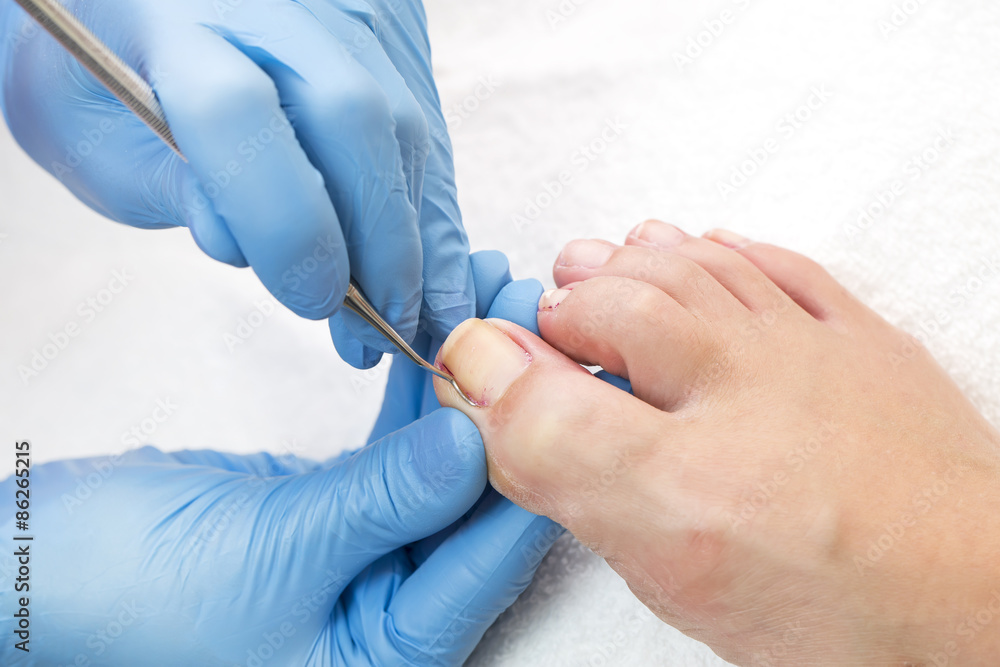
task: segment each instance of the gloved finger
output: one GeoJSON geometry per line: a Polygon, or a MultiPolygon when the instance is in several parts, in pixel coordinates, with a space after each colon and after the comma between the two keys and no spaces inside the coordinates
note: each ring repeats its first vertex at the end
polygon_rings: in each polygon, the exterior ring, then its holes
{"type": "Polygon", "coordinates": [[[316,471],[321,467],[318,462],[288,454],[276,456],[267,452],[246,455],[210,450],[183,450],[169,453],[172,459],[180,464],[203,466],[260,477],[269,477],[298,474],[316,471]]]}
{"type": "MultiPolygon", "coordinates": [[[[441,410],[357,452],[335,468],[294,479],[270,495],[261,515],[266,522],[267,510],[271,508],[274,519],[301,537],[303,546],[316,547],[309,559],[320,563],[328,562],[355,573],[383,554],[437,532],[450,525],[477,501],[486,485],[485,453],[478,432],[469,420],[455,410],[441,410]]],[[[301,559],[302,553],[290,554],[284,558],[301,559]]],[[[276,543],[275,548],[288,549],[276,543]]]]}
{"type": "Polygon", "coordinates": [[[431,144],[426,166],[422,201],[420,205],[420,231],[424,256],[422,325],[436,338],[443,338],[461,322],[473,316],[476,300],[469,259],[469,246],[458,204],[451,143],[432,71],[430,45],[425,30],[416,30],[413,26],[427,26],[423,3],[394,3],[391,11],[378,14],[377,33],[385,51],[423,109],[429,127],[431,144]]]}
{"type": "Polygon", "coordinates": [[[480,505],[496,492],[493,488],[488,486],[478,501],[455,523],[443,530],[428,537],[406,546],[405,551],[414,567],[418,567],[429,558],[440,545],[445,541],[476,513],[480,505]]]}
{"type": "MultiPolygon", "coordinates": [[[[381,410],[368,439],[369,443],[382,438],[416,420],[422,415],[430,413],[422,411],[423,397],[430,386],[426,380],[429,373],[401,355],[396,355],[392,360],[381,410]]],[[[417,335],[411,347],[425,359],[433,359],[430,336],[424,331],[417,335]]]]}
{"type": "Polygon", "coordinates": [[[340,43],[355,61],[367,70],[385,93],[395,127],[395,135],[398,141],[404,176],[407,182],[411,204],[419,211],[425,164],[429,148],[428,126],[422,108],[388,56],[373,31],[377,21],[374,11],[366,3],[346,13],[341,5],[323,0],[296,0],[299,4],[308,9],[324,28],[337,38],[340,43]]]}
{"type": "MultiPolygon", "coordinates": [[[[324,27],[337,37],[354,59],[369,72],[385,93],[395,126],[403,172],[414,213],[418,217],[424,177],[424,169],[429,146],[427,123],[422,110],[404,81],[386,55],[371,29],[375,19],[370,7],[366,5],[347,14],[339,7],[330,3],[311,0],[298,0],[313,13],[324,27]]],[[[354,313],[344,311],[330,321],[331,336],[341,357],[357,368],[371,368],[379,362],[383,352],[395,352],[394,348],[381,337],[374,337],[372,328],[354,313]],[[354,340],[363,342],[359,346],[354,340]]],[[[365,266],[379,261],[386,244],[370,242],[357,248],[350,258],[354,266],[365,266]],[[380,256],[370,260],[371,255],[380,256]]],[[[392,284],[404,277],[396,272],[376,278],[392,284]]],[[[408,259],[423,255],[419,244],[413,243],[409,250],[412,254],[408,259]]],[[[397,330],[409,342],[410,332],[397,330]]],[[[420,300],[413,302],[419,310],[420,300]]],[[[368,284],[359,277],[363,285],[368,284]]]]}
{"type": "MultiPolygon", "coordinates": [[[[308,157],[323,176],[346,240],[351,272],[376,310],[409,342],[416,334],[420,311],[422,259],[416,209],[410,195],[411,180],[419,188],[426,149],[426,121],[408,89],[389,75],[395,73],[388,62],[371,72],[355,59],[363,56],[375,61],[380,48],[358,51],[352,56],[314,15],[299,3],[275,3],[272,12],[252,15],[255,21],[267,20],[265,25],[248,24],[251,35],[267,34],[269,39],[259,44],[234,32],[227,35],[272,78],[308,157]],[[276,33],[289,39],[272,38],[276,33]]],[[[391,344],[351,312],[339,314],[364,345],[383,352],[393,350],[391,344]]]]}
{"type": "MultiPolygon", "coordinates": [[[[473,316],[476,307],[475,290],[469,259],[469,241],[462,223],[453,171],[451,145],[443,119],[432,124],[430,153],[428,157],[421,205],[420,230],[423,253],[423,306],[421,323],[434,337],[443,338],[461,322],[473,316]]],[[[440,105],[435,92],[434,98],[439,110],[440,105]]]]}
{"type": "MultiPolygon", "coordinates": [[[[150,229],[188,225],[197,242],[209,256],[240,267],[247,264],[223,222],[217,218],[194,172],[166,147],[131,111],[115,98],[64,49],[47,34],[33,27],[39,33],[19,44],[5,86],[15,93],[5,110],[10,129],[25,150],[95,212],[125,224],[150,229]],[[52,72],[60,72],[65,84],[52,86],[45,95],[29,94],[38,81],[50,77],[52,72]],[[132,168],[122,168],[126,157],[132,168]]],[[[18,20],[33,21],[22,14],[18,20]]]]}
{"type": "Polygon", "coordinates": [[[441,544],[427,560],[401,584],[393,597],[383,621],[385,643],[380,646],[370,644],[373,654],[387,660],[393,655],[402,655],[415,664],[459,664],[468,657],[485,632],[501,613],[508,608],[528,585],[547,551],[564,530],[549,519],[529,514],[493,491],[483,502],[472,517],[441,544]]]}
{"type": "MultiPolygon", "coordinates": [[[[386,94],[392,114],[410,201],[418,215],[428,144],[427,126],[422,111],[407,86],[386,56],[370,27],[374,19],[370,7],[364,5],[345,15],[341,8],[326,2],[299,0],[301,4],[308,8],[329,31],[340,39],[345,48],[378,82],[386,94]]],[[[371,327],[353,313],[343,312],[329,321],[331,336],[339,355],[354,367],[365,369],[372,368],[381,360],[382,352],[395,352],[386,340],[373,340],[371,327]]],[[[358,252],[381,252],[381,246],[369,243],[358,252]]],[[[382,277],[390,281],[397,280],[398,276],[391,274],[382,277]]],[[[419,248],[413,246],[412,253],[420,253],[419,248]]]]}
{"type": "MultiPolygon", "coordinates": [[[[193,28],[182,50],[173,41],[163,43],[154,36],[150,49],[161,70],[155,87],[174,134],[211,203],[212,212],[225,223],[244,256],[266,287],[293,312],[314,319],[328,317],[340,307],[348,284],[349,267],[339,220],[327,193],[322,175],[314,168],[300,144],[279,99],[274,82],[253,61],[209,28],[193,28]]],[[[274,36],[290,29],[275,16],[274,36]]],[[[198,225],[212,227],[203,220],[193,225],[199,238],[198,225]]],[[[288,110],[293,114],[299,110],[293,103],[288,110]]]]}
{"type": "Polygon", "coordinates": [[[311,667],[321,665],[384,665],[412,664],[403,661],[400,654],[390,654],[387,660],[377,660],[373,647],[383,651],[386,644],[385,630],[382,625],[386,607],[404,581],[411,575],[414,569],[402,549],[385,555],[374,562],[352,580],[345,589],[341,598],[352,603],[337,605],[333,610],[325,632],[330,635],[329,639],[318,641],[319,650],[314,650],[312,658],[307,664],[311,667]]]}
{"type": "Polygon", "coordinates": [[[545,289],[539,281],[532,279],[511,282],[500,291],[489,310],[488,317],[506,320],[515,323],[534,334],[539,335],[537,319],[538,302],[545,289]]]}
{"type": "MultiPolygon", "coordinates": [[[[360,319],[355,313],[343,310],[329,319],[328,324],[332,340],[339,356],[347,363],[355,368],[365,370],[372,368],[380,362],[383,356],[382,349],[388,346],[388,342],[384,340],[378,345],[378,349],[369,346],[356,336],[354,327],[360,326],[360,319]],[[349,319],[353,324],[348,324],[349,319]]],[[[369,334],[365,334],[365,340],[369,340],[369,334]]]]}
{"type": "Polygon", "coordinates": [[[184,221],[198,247],[209,256],[216,260],[240,268],[246,268],[250,265],[225,221],[215,212],[204,189],[192,170],[180,167],[175,170],[178,174],[175,199],[181,205],[177,207],[183,211],[184,221]]]}
{"type": "Polygon", "coordinates": [[[494,250],[474,252],[470,258],[470,264],[475,286],[476,304],[475,317],[485,318],[501,290],[512,281],[508,259],[502,252],[494,250]]]}

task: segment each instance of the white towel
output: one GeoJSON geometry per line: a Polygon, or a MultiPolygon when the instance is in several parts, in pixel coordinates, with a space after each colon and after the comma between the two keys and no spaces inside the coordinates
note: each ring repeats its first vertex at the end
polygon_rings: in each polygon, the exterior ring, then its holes
{"type": "MultiPolygon", "coordinates": [[[[925,336],[932,351],[991,421],[1000,423],[1000,273],[1000,235],[998,231],[1000,6],[987,0],[761,0],[690,3],[670,0],[494,0],[484,3],[427,0],[439,84],[454,136],[461,203],[474,248],[500,248],[510,256],[516,276],[546,279],[561,244],[578,236],[620,240],[631,226],[650,216],[675,222],[694,234],[719,225],[805,252],[824,262],[850,289],[896,324],[925,336]],[[876,213],[858,223],[860,210],[876,213]]],[[[233,270],[202,257],[185,230],[151,233],[110,224],[88,211],[18,151],[7,134],[0,136],[0,407],[0,434],[31,439],[38,460],[112,452],[130,446],[133,433],[165,449],[204,447],[322,457],[361,443],[378,408],[386,367],[362,374],[338,361],[323,326],[268,307],[269,297],[250,272],[233,270]],[[39,375],[23,380],[17,370],[73,323],[81,328],[39,375]],[[124,269],[129,285],[90,320],[83,309],[124,269]]],[[[724,665],[712,652],[655,620],[606,565],[567,536],[558,543],[530,589],[488,634],[470,665],[724,665]]],[[[0,476],[10,473],[10,462],[0,456],[0,476]]]]}

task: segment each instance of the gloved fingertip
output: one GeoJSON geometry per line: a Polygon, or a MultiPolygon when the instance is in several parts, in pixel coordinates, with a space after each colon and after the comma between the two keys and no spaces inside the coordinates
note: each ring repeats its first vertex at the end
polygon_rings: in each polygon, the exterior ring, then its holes
{"type": "Polygon", "coordinates": [[[349,280],[342,267],[335,264],[325,265],[328,270],[322,277],[318,272],[309,280],[315,284],[314,288],[304,288],[303,282],[297,277],[286,272],[278,279],[267,275],[257,267],[254,267],[259,277],[275,298],[297,315],[306,319],[317,321],[330,318],[342,310],[349,280]]]}
{"type": "Polygon", "coordinates": [[[485,470],[487,463],[485,445],[478,427],[464,414],[458,410],[451,408],[442,408],[440,411],[444,411],[456,426],[456,430],[460,433],[461,437],[456,439],[459,459],[464,462],[471,468],[485,470]]]}
{"type": "Polygon", "coordinates": [[[512,281],[509,262],[504,253],[494,250],[478,251],[471,255],[470,259],[476,295],[476,317],[481,318],[486,317],[492,304],[503,287],[512,281]]]}
{"type": "Polygon", "coordinates": [[[336,314],[328,320],[328,325],[335,348],[339,356],[347,363],[353,367],[362,370],[366,370],[364,366],[364,346],[348,329],[343,320],[343,312],[336,314]]]}
{"type": "Polygon", "coordinates": [[[368,346],[363,346],[363,361],[362,359],[363,369],[369,369],[374,367],[380,363],[383,357],[384,353],[368,346]]]}
{"type": "Polygon", "coordinates": [[[489,318],[504,319],[513,322],[539,336],[537,320],[538,302],[544,291],[544,287],[538,280],[532,279],[513,281],[501,289],[488,313],[489,318]]]}
{"type": "MultiPolygon", "coordinates": [[[[425,459],[424,465],[431,474],[443,464],[460,465],[467,470],[481,470],[485,475],[486,467],[486,453],[481,434],[476,426],[468,417],[458,410],[451,408],[442,408],[433,412],[424,418],[430,428],[441,434],[434,447],[428,448],[434,453],[425,459]],[[437,461],[431,460],[434,456],[440,457],[437,461]]],[[[485,477],[482,482],[485,488],[485,477]]]]}
{"type": "Polygon", "coordinates": [[[487,471],[484,447],[477,428],[457,410],[439,410],[359,450],[339,468],[330,470],[340,485],[365,502],[353,501],[331,519],[336,528],[332,531],[340,536],[353,532],[364,537],[371,553],[384,553],[439,532],[454,523],[476,502],[487,485],[487,471]]]}
{"type": "Polygon", "coordinates": [[[189,224],[189,229],[196,244],[204,253],[213,259],[238,268],[249,268],[249,263],[244,256],[232,236],[224,226],[218,227],[196,224],[189,224]]]}
{"type": "Polygon", "coordinates": [[[476,286],[470,269],[463,278],[464,285],[451,285],[448,289],[435,289],[430,281],[425,281],[425,285],[421,315],[421,324],[434,338],[445,339],[453,329],[466,320],[475,317],[477,309],[477,301],[476,286]]]}
{"type": "MultiPolygon", "coordinates": [[[[359,341],[364,349],[363,358],[365,363],[375,358],[376,363],[383,353],[395,353],[397,349],[394,344],[368,324],[360,319],[355,313],[342,313],[348,335],[359,341]],[[378,355],[376,359],[373,355],[378,355]]],[[[406,341],[411,342],[412,337],[407,330],[393,327],[397,334],[406,341]]]]}
{"type": "Polygon", "coordinates": [[[351,366],[360,370],[367,370],[373,368],[381,361],[386,351],[393,352],[397,350],[387,340],[365,324],[368,330],[362,338],[356,335],[354,328],[345,321],[349,317],[358,317],[354,314],[342,311],[329,319],[329,327],[336,350],[343,360],[351,366]],[[378,345],[381,350],[371,346],[378,345]]]}
{"type": "Polygon", "coordinates": [[[184,223],[189,229],[196,244],[206,254],[216,260],[240,268],[247,268],[249,264],[227,225],[213,210],[211,202],[205,195],[195,176],[188,170],[179,169],[174,182],[181,181],[174,187],[179,192],[175,206],[179,211],[184,223]]]}

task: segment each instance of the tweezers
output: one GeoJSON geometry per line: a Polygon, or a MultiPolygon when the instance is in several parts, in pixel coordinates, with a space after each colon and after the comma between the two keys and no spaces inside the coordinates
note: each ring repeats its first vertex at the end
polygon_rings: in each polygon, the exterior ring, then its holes
{"type": "Polygon", "coordinates": [[[400,335],[380,316],[362,294],[356,282],[352,279],[343,305],[357,314],[374,328],[400,351],[418,366],[449,383],[466,403],[473,407],[478,407],[465,393],[460,387],[452,374],[430,363],[412,349],[400,335]]]}
{"type": "MultiPolygon", "coordinates": [[[[187,161],[174,139],[162,109],[151,86],[136,72],[126,64],[57,0],[14,0],[158,136],[168,146],[183,160],[187,161]]],[[[469,406],[477,406],[460,387],[452,374],[430,363],[414,351],[398,333],[378,313],[363,295],[357,283],[352,279],[344,303],[347,308],[356,313],[418,366],[449,383],[469,406]]]]}

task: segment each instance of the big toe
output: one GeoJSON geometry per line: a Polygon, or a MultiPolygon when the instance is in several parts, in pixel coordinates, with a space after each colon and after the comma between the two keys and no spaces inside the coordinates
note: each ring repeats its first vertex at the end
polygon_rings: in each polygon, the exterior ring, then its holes
{"type": "Polygon", "coordinates": [[[468,405],[447,382],[435,377],[435,387],[441,404],[463,411],[478,427],[486,447],[490,481],[498,491],[529,511],[551,517],[579,536],[611,532],[620,520],[608,508],[629,502],[628,497],[616,498],[628,485],[616,485],[600,497],[586,492],[607,470],[618,470],[627,475],[628,461],[636,460],[657,440],[665,415],[637,398],[598,379],[533,334],[516,325],[502,320],[468,320],[455,330],[440,350],[439,363],[453,373],[463,391],[477,403],[476,407],[468,405]],[[580,524],[580,517],[586,517],[586,525],[580,524]]]}

